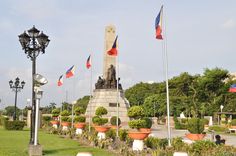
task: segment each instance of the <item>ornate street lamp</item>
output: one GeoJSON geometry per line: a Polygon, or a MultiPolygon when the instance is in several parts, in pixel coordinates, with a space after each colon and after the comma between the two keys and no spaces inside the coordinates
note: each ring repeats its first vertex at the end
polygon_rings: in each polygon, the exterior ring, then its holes
{"type": "Polygon", "coordinates": [[[20,43],[22,47],[22,48],[27,56],[27,58],[30,58],[32,62],[32,104],[31,123],[30,141],[30,145],[34,143],[34,136],[35,126],[36,100],[36,96],[34,91],[35,83],[33,79],[33,78],[36,73],[36,60],[37,56],[41,53],[45,54],[45,49],[48,45],[50,41],[48,38],[49,37],[42,32],[40,34],[40,31],[33,26],[33,28],[32,28],[18,36],[19,38],[20,43]]]}
{"type": "Polygon", "coordinates": [[[9,85],[13,92],[14,90],[15,94],[15,107],[14,111],[13,120],[16,120],[16,112],[17,98],[17,93],[21,91],[22,88],[23,90],[25,83],[26,82],[22,81],[20,83],[20,79],[18,77],[14,80],[16,81],[14,83],[11,79],[9,82],[9,85]]]}

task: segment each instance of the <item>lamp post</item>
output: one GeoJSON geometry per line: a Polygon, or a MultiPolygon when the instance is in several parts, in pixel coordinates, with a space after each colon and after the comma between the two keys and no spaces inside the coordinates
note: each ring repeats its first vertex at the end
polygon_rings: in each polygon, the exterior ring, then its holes
{"type": "Polygon", "coordinates": [[[33,144],[34,142],[34,133],[35,129],[34,124],[35,126],[36,106],[36,96],[34,90],[35,84],[33,78],[36,73],[36,60],[37,56],[41,53],[43,54],[45,53],[45,49],[48,45],[50,40],[49,41],[47,34],[46,36],[43,32],[39,33],[41,32],[33,26],[33,28],[32,28],[27,31],[26,31],[18,36],[19,37],[19,41],[22,47],[22,48],[27,56],[27,58],[30,58],[32,62],[32,104],[31,123],[30,140],[30,144],[33,144]]]}
{"type": "Polygon", "coordinates": [[[20,82],[20,79],[18,77],[14,80],[16,81],[14,82],[11,80],[9,81],[9,85],[13,92],[14,90],[15,94],[15,106],[14,111],[13,120],[16,120],[16,112],[17,98],[17,93],[20,92],[21,88],[22,90],[25,84],[25,82],[23,81],[20,82]]]}

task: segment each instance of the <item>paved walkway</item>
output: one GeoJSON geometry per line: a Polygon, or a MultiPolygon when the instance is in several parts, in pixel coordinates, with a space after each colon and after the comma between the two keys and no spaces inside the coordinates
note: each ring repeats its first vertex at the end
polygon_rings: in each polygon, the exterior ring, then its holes
{"type": "MultiPolygon", "coordinates": [[[[155,136],[153,137],[163,138],[167,138],[168,134],[167,129],[167,127],[163,125],[159,125],[157,126],[152,129],[152,133],[151,135],[155,136]]],[[[225,139],[226,141],[226,145],[232,145],[236,147],[236,136],[230,135],[220,134],[221,138],[221,139],[225,139]]],[[[171,129],[171,137],[181,137],[185,140],[188,140],[185,136],[186,133],[190,133],[186,130],[176,130],[172,128],[171,129]]],[[[212,135],[211,134],[207,134],[205,138],[206,139],[212,140],[213,142],[212,138],[212,135]]],[[[215,135],[217,134],[216,132],[215,135]]]]}

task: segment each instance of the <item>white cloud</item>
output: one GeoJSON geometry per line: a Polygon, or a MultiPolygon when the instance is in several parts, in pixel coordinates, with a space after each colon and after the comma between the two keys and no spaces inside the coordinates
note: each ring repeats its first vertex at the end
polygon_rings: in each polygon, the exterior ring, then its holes
{"type": "Polygon", "coordinates": [[[236,22],[232,19],[229,19],[223,23],[222,27],[226,29],[230,29],[235,27],[236,26],[236,22]]]}

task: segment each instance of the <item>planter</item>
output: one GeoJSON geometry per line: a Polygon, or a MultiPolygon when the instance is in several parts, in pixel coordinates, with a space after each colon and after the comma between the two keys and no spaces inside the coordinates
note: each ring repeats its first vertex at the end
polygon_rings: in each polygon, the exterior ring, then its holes
{"type": "Polygon", "coordinates": [[[69,126],[70,124],[70,122],[62,122],[61,125],[64,126],[69,126]]]}
{"type": "Polygon", "coordinates": [[[75,128],[82,129],[86,126],[86,123],[75,123],[74,126],[75,128]]]}
{"type": "Polygon", "coordinates": [[[236,129],[236,126],[230,126],[231,129],[236,129]]]}
{"type": "Polygon", "coordinates": [[[78,135],[82,134],[83,132],[83,130],[86,125],[86,123],[75,123],[74,126],[76,128],[76,132],[74,132],[78,135]]]}
{"type": "Polygon", "coordinates": [[[136,140],[143,140],[148,137],[149,133],[148,132],[144,132],[136,131],[138,132],[134,131],[130,131],[129,133],[128,131],[128,136],[133,139],[136,140]]]}
{"type": "Polygon", "coordinates": [[[53,125],[58,125],[59,123],[59,121],[55,120],[49,122],[53,125]]]}
{"type": "Polygon", "coordinates": [[[151,133],[151,129],[149,128],[140,128],[139,131],[141,132],[145,132],[150,134],[151,133]]]}
{"type": "Polygon", "coordinates": [[[110,128],[111,127],[105,126],[94,126],[95,130],[98,132],[102,132],[103,133],[107,132],[110,128]]]}
{"type": "Polygon", "coordinates": [[[195,134],[190,133],[186,134],[186,136],[188,139],[196,141],[197,140],[202,140],[205,136],[205,134],[195,134]]]}
{"type": "Polygon", "coordinates": [[[54,120],[49,122],[51,123],[53,128],[57,129],[58,127],[59,121],[54,120]]]}
{"type": "Polygon", "coordinates": [[[134,139],[132,147],[133,151],[142,151],[144,147],[144,143],[143,140],[148,137],[149,134],[151,133],[147,132],[142,132],[138,131],[136,132],[132,131],[134,132],[128,132],[128,136],[133,139],[134,139]]]}
{"type": "Polygon", "coordinates": [[[70,124],[70,122],[62,122],[61,125],[63,126],[62,129],[64,131],[66,131],[70,128],[68,128],[70,124]]]}
{"type": "Polygon", "coordinates": [[[106,132],[111,128],[107,126],[94,126],[95,130],[99,133],[97,135],[99,140],[105,139],[106,137],[105,136],[105,132],[106,132]]]}

